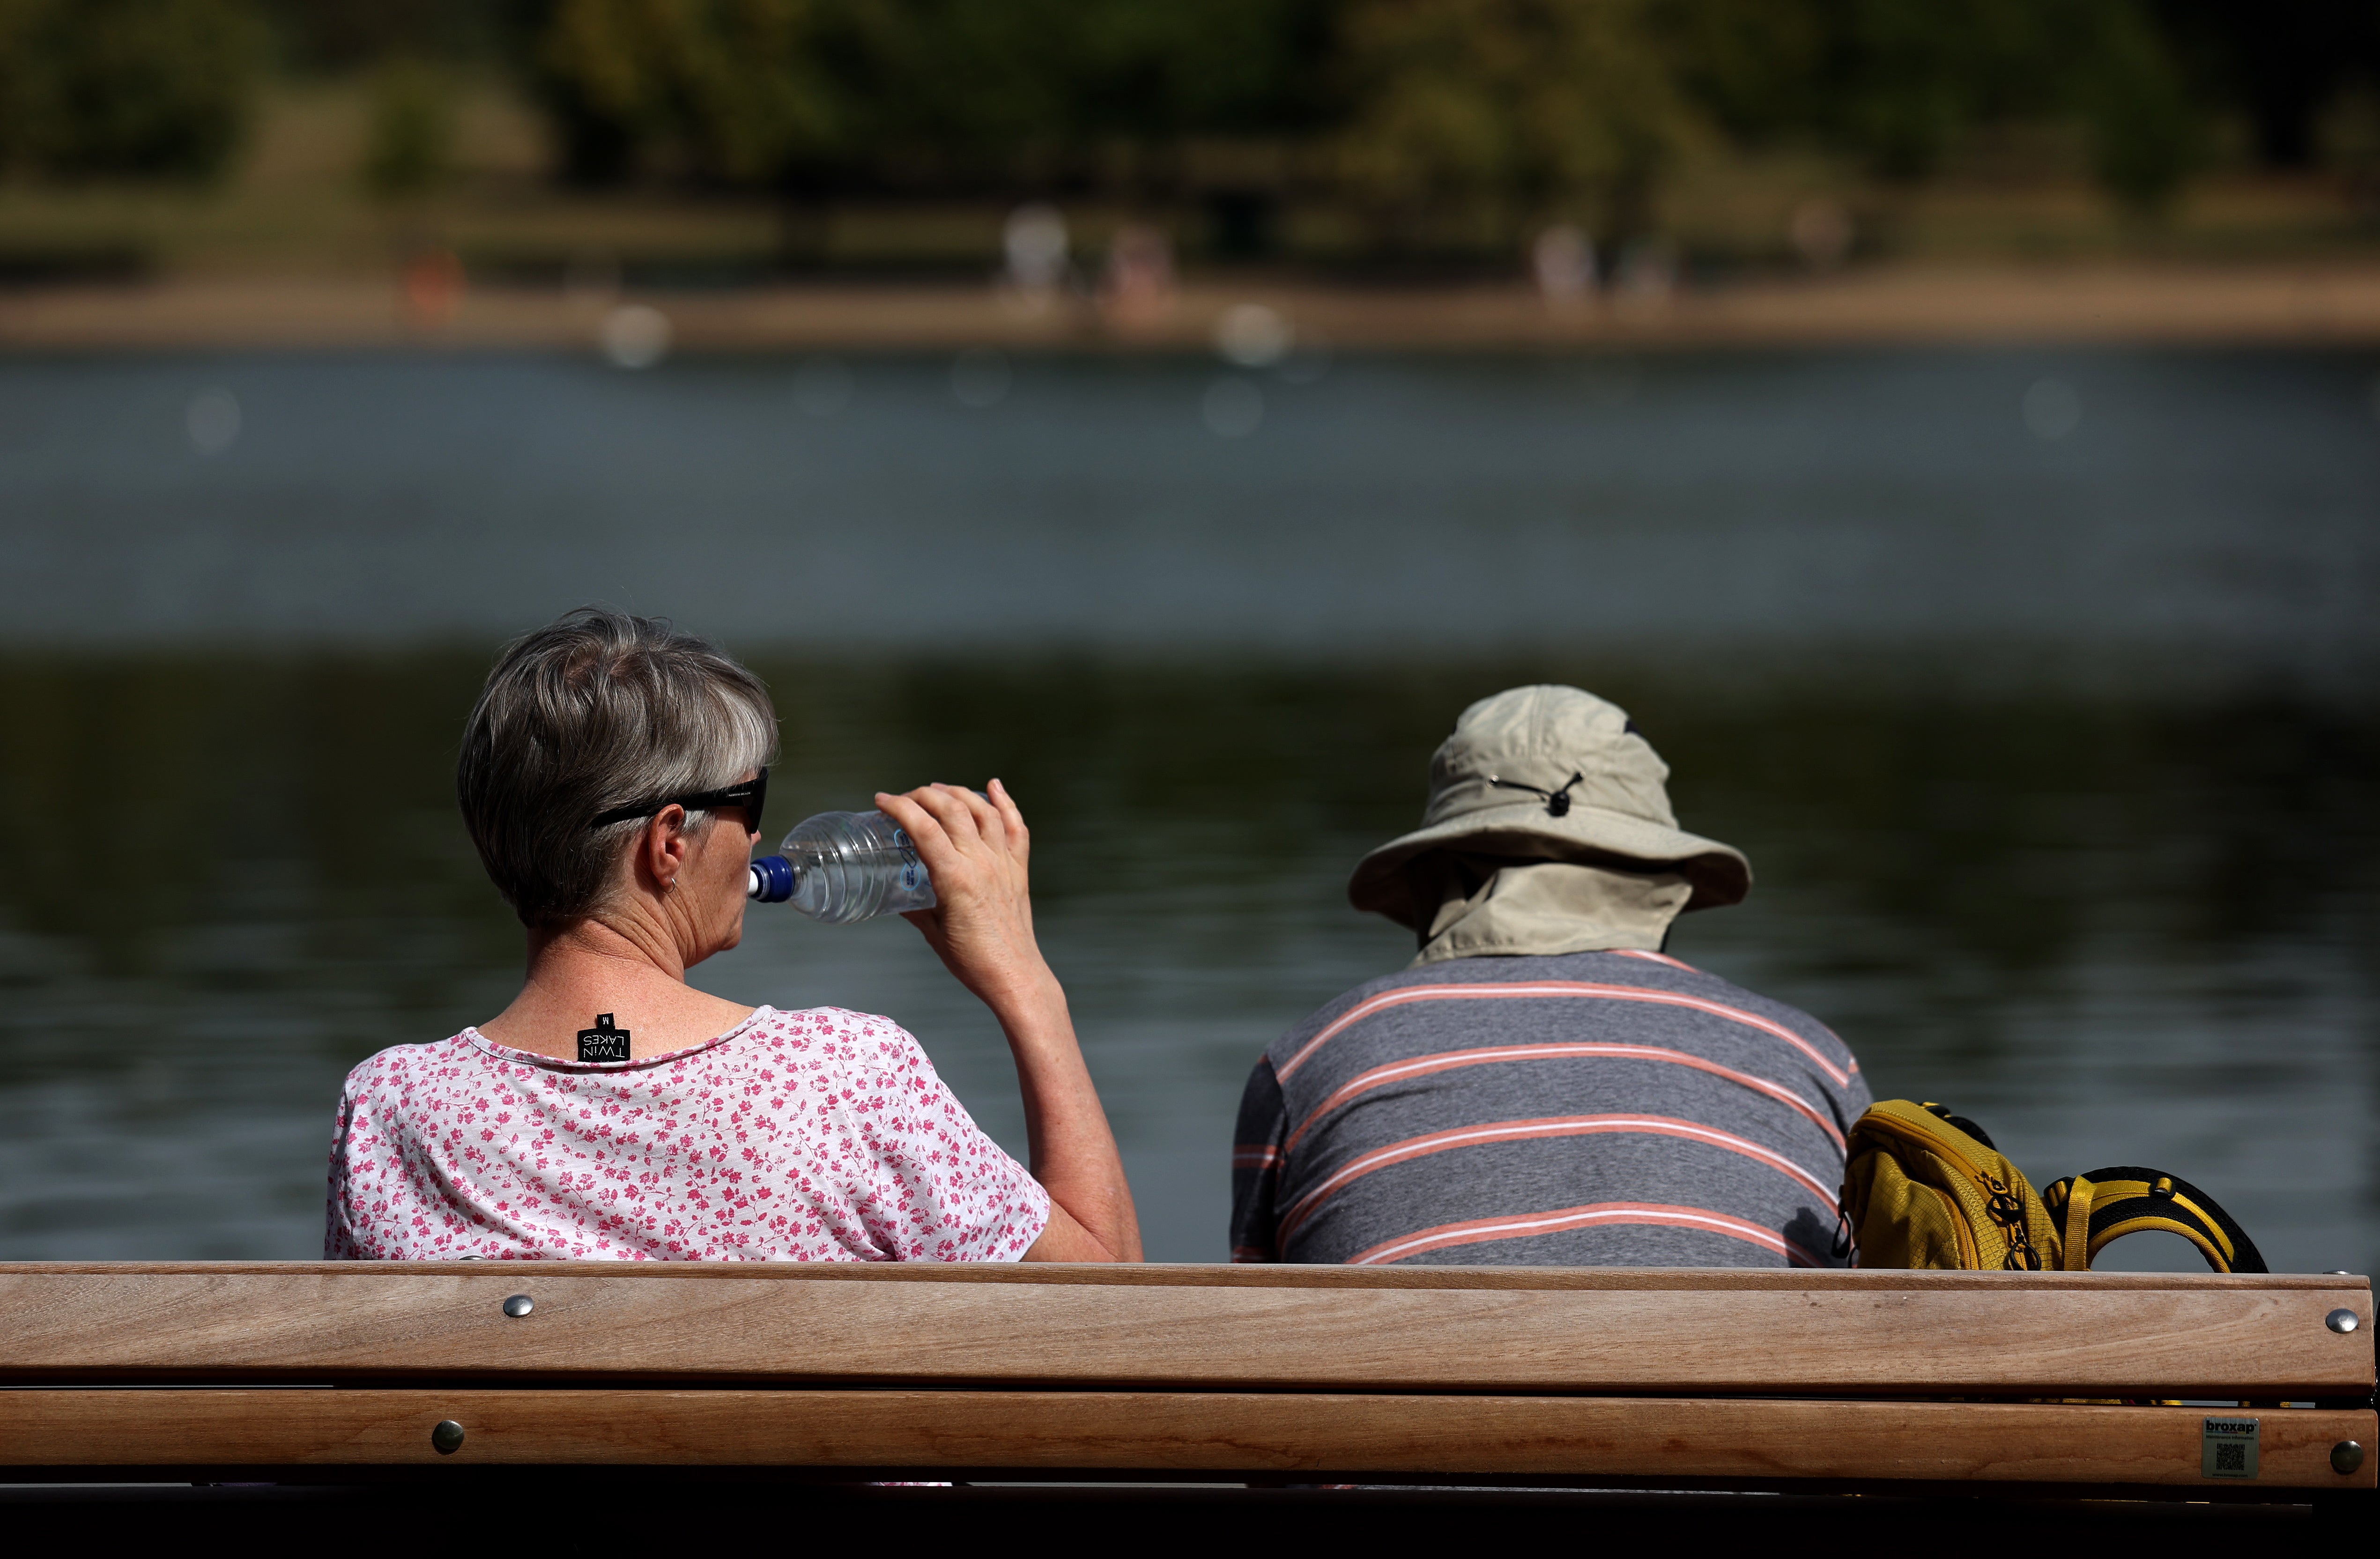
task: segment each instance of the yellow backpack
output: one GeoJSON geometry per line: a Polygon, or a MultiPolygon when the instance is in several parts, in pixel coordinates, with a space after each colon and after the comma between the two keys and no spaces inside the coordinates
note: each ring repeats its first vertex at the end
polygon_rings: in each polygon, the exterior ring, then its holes
{"type": "Polygon", "coordinates": [[[2216,1273],[2267,1271],[2252,1241],[2214,1200],[2178,1177],[2138,1166],[2115,1166],[2061,1179],[2038,1194],[1979,1127],[1938,1105],[1896,1100],[1877,1104],[1865,1112],[1849,1134],[1841,1213],[1860,1267],[2085,1272],[2107,1243],[2129,1234],[2155,1229],[2190,1239],[2216,1273]]]}

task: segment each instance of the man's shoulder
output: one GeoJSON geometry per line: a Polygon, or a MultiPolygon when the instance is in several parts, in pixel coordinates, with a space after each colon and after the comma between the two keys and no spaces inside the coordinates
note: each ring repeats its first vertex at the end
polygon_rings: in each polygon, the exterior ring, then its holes
{"type": "Polygon", "coordinates": [[[1361,1021],[1374,1012],[1443,997],[1509,995],[1588,995],[1597,992],[1663,997],[1752,1016],[1828,1042],[1854,1070],[1847,1045],[1823,1023],[1801,1009],[1748,989],[1669,955],[1634,949],[1551,955],[1488,956],[1448,960],[1402,970],[1359,985],[1320,1008],[1274,1043],[1269,1053],[1277,1067],[1293,1059],[1320,1036],[1361,1021]]]}
{"type": "Polygon", "coordinates": [[[1629,949],[1549,955],[1483,956],[1444,960],[1401,970],[1358,985],[1318,1009],[1306,1021],[1326,1022],[1345,1010],[1383,996],[1443,986],[1502,985],[1507,986],[1608,985],[1733,995],[1780,1008],[1784,1007],[1666,954],[1629,949]]]}
{"type": "Polygon", "coordinates": [[[1846,1043],[1819,1019],[1791,1003],[1742,985],[1665,954],[1629,952],[1601,956],[1626,962],[1625,978],[1634,985],[1695,1000],[1707,1001],[1734,1012],[1765,1019],[1826,1043],[1830,1051],[1854,1073],[1859,1068],[1846,1043]]]}

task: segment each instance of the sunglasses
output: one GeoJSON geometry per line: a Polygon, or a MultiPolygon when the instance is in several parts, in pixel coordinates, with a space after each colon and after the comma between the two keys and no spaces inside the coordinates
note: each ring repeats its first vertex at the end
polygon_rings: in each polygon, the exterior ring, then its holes
{"type": "Polygon", "coordinates": [[[763,767],[753,780],[727,787],[633,804],[604,811],[589,823],[589,829],[625,820],[654,816],[673,804],[686,808],[689,813],[732,806],[745,810],[749,832],[759,833],[770,772],[763,767]]]}

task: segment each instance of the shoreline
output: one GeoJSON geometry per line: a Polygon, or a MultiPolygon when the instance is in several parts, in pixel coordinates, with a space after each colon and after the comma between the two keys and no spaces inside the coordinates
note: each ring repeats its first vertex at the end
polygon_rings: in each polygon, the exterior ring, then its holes
{"type": "Polygon", "coordinates": [[[601,295],[496,284],[408,299],[395,278],[193,278],[0,290],[0,354],[248,349],[595,349],[605,319],[622,304],[647,304],[668,318],[674,350],[712,353],[827,350],[1209,351],[1220,319],[1236,304],[1260,303],[1286,319],[1300,344],[1351,350],[1556,350],[2023,344],[2380,345],[2380,262],[2236,266],[2121,264],[1860,268],[1828,275],[1687,285],[1667,295],[1607,296],[1557,309],[1524,285],[1361,287],[1291,279],[1194,280],[1160,309],[1123,318],[1087,298],[1061,297],[1034,305],[985,285],[809,283],[713,292],[639,290],[601,295]]]}

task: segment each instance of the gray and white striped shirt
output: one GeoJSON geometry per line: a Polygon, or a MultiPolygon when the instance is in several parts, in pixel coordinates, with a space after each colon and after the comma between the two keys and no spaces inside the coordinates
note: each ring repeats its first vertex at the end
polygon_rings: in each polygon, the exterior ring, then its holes
{"type": "Polygon", "coordinates": [[[1845,1133],[1870,1100],[1849,1046],[1812,1017],[1657,953],[1630,951],[1448,960],[1373,981],[1331,1002],[1273,1045],[1256,1067],[1244,1095],[1234,1155],[1232,1239],[1234,1261],[1356,1263],[1682,1266],[1832,1265],[1845,1133]]]}

